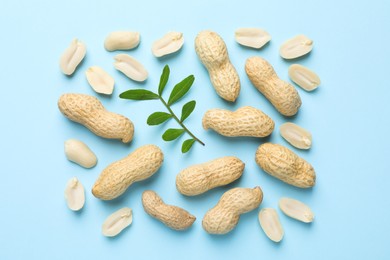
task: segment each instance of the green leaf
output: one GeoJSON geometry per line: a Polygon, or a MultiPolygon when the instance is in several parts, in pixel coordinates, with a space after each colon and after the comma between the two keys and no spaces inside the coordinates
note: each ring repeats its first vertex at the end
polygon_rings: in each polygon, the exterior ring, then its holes
{"type": "Polygon", "coordinates": [[[182,145],[182,150],[181,148],[182,153],[186,153],[190,150],[193,145],[195,141],[195,139],[188,139],[184,141],[182,145]]]}
{"type": "Polygon", "coordinates": [[[170,70],[168,65],[164,65],[166,66],[163,69],[163,71],[161,75],[160,80],[158,92],[160,96],[161,96],[164,89],[167,83],[169,78],[170,70]]]}
{"type": "Polygon", "coordinates": [[[129,90],[124,92],[119,95],[119,97],[123,99],[138,100],[148,100],[159,99],[159,96],[155,93],[147,90],[141,89],[135,89],[133,90],[129,90]]]}
{"type": "Polygon", "coordinates": [[[169,129],[165,131],[165,132],[162,136],[163,140],[167,141],[171,141],[176,139],[184,133],[184,129],[169,129]]]}
{"type": "Polygon", "coordinates": [[[196,105],[196,101],[194,100],[192,100],[185,104],[182,108],[182,112],[180,121],[183,122],[193,111],[196,105]]]}
{"type": "Polygon", "coordinates": [[[171,105],[177,101],[181,98],[188,92],[192,85],[195,79],[193,75],[191,75],[189,76],[177,84],[176,84],[171,93],[168,101],[168,105],[171,105]]]}
{"type": "Polygon", "coordinates": [[[163,123],[167,120],[173,117],[172,116],[172,115],[168,113],[162,112],[155,112],[148,117],[147,122],[148,125],[158,125],[163,123]]]}

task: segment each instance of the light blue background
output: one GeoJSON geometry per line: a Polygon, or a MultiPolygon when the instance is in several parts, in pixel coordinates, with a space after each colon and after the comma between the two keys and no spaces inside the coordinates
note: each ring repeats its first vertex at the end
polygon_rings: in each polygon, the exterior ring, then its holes
{"type": "MultiPolygon", "coordinates": [[[[389,76],[390,4],[386,1],[248,1],[180,1],[176,0],[154,1],[1,1],[0,10],[0,80],[1,146],[0,215],[0,259],[239,259],[243,258],[274,259],[390,259],[388,236],[390,230],[389,185],[390,80],[389,76]],[[277,128],[286,121],[249,82],[244,70],[245,59],[254,55],[263,56],[272,63],[281,78],[288,80],[287,71],[290,63],[279,58],[278,50],[281,43],[301,32],[315,41],[313,52],[298,62],[316,71],[323,81],[317,91],[310,93],[298,89],[303,102],[300,112],[292,121],[310,130],[314,139],[313,148],[307,152],[291,148],[279,135],[277,128]],[[211,236],[202,230],[201,221],[205,212],[215,204],[224,191],[232,187],[253,187],[260,184],[264,193],[263,207],[276,207],[280,196],[290,196],[303,201],[311,206],[316,215],[315,222],[310,225],[300,223],[278,213],[286,233],[281,244],[275,244],[266,238],[257,221],[258,209],[243,215],[236,229],[226,236],[211,236]],[[62,93],[75,92],[96,95],[85,80],[84,71],[91,65],[100,65],[117,80],[113,97],[98,96],[108,109],[128,116],[135,124],[135,140],[129,145],[97,137],[83,127],[64,118],[57,109],[57,99],[62,93]],[[162,127],[148,127],[145,120],[151,112],[164,109],[158,101],[134,102],[119,99],[118,94],[130,88],[156,90],[161,70],[166,63],[172,68],[168,88],[189,74],[194,74],[196,79],[193,87],[184,100],[197,99],[197,107],[186,123],[206,144],[205,148],[196,144],[189,154],[181,155],[179,142],[165,143],[160,136],[168,126],[175,126],[173,121],[162,127]],[[99,173],[110,163],[125,156],[139,146],[151,143],[160,146],[166,155],[164,165],[153,178],[132,186],[124,196],[112,202],[102,202],[92,196],[90,190],[99,173]],[[240,96],[235,104],[224,103],[212,89],[207,73],[195,55],[193,39],[203,29],[215,30],[225,39],[232,61],[240,75],[242,87],[240,96]],[[238,156],[247,164],[242,179],[227,187],[216,189],[198,197],[188,198],[179,194],[175,187],[175,176],[182,168],[226,155],[238,156]],[[207,109],[218,107],[233,110],[248,104],[261,109],[275,120],[276,128],[270,139],[239,138],[229,139],[201,128],[201,117],[207,109]],[[286,145],[313,164],[317,173],[317,185],[311,190],[302,190],[287,185],[263,173],[254,162],[254,155],[258,145],[266,141],[286,145]],[[126,52],[143,63],[151,75],[145,84],[134,83],[112,67],[114,53],[105,52],[103,44],[106,34],[116,30],[135,30],[142,34],[139,48],[126,52]],[[181,206],[197,216],[196,224],[185,232],[172,231],[146,214],[141,206],[141,194],[146,189],[154,189],[167,203],[181,206]],[[88,144],[98,156],[99,162],[95,168],[87,170],[65,160],[62,143],[69,138],[77,138],[88,144]],[[75,36],[87,44],[87,57],[73,76],[68,78],[60,72],[58,62],[60,55],[75,36]],[[110,213],[124,206],[133,208],[133,224],[118,237],[109,239],[101,235],[101,224],[110,213]],[[170,30],[184,32],[185,45],[177,55],[158,60],[150,53],[151,44],[170,30]],[[234,30],[240,27],[262,27],[272,35],[272,41],[260,51],[240,47],[234,40],[234,30]],[[86,206],[81,212],[75,213],[67,209],[63,196],[65,183],[76,175],[86,187],[86,206]]],[[[179,113],[181,108],[178,103],[174,108],[179,113]]]]}

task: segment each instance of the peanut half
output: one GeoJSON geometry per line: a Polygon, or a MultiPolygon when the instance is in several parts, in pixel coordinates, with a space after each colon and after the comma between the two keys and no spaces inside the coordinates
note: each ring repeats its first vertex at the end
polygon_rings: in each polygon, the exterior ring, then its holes
{"type": "Polygon", "coordinates": [[[306,91],[312,91],[316,89],[320,84],[321,82],[319,77],[316,73],[301,65],[297,64],[294,64],[289,67],[288,73],[291,80],[306,91]]]}
{"type": "Polygon", "coordinates": [[[204,193],[213,188],[226,185],[240,178],[246,165],[239,158],[230,156],[230,157],[227,156],[210,161],[202,164],[194,165],[183,170],[176,176],[176,186],[178,191],[183,195],[192,196],[204,193]]]}
{"type": "Polygon", "coordinates": [[[300,201],[290,198],[281,198],[279,201],[279,206],[282,212],[288,216],[295,219],[305,223],[309,223],[313,221],[314,219],[314,214],[308,206],[300,201]]]}
{"type": "Polygon", "coordinates": [[[259,222],[264,232],[270,240],[274,241],[275,242],[280,242],[282,239],[284,235],[284,231],[279,219],[278,215],[275,209],[271,208],[265,208],[261,209],[258,215],[259,222]]]}
{"type": "Polygon", "coordinates": [[[197,36],[195,40],[195,49],[198,56],[201,61],[206,68],[208,70],[211,82],[219,96],[228,101],[233,102],[237,99],[240,91],[240,80],[237,72],[231,63],[228,54],[226,46],[222,38],[217,33],[210,31],[202,31],[197,36]]]}
{"type": "Polygon", "coordinates": [[[65,143],[65,154],[68,160],[73,162],[83,167],[87,168],[91,168],[95,166],[97,162],[97,158],[96,156],[86,144],[81,141],[74,139],[68,139],[65,143]]]}
{"type": "Polygon", "coordinates": [[[313,41],[304,35],[298,35],[288,40],[284,43],[281,46],[279,52],[281,57],[285,59],[294,59],[305,55],[311,51],[313,47],[313,41]]]}
{"type": "Polygon", "coordinates": [[[183,33],[179,32],[169,32],[161,38],[154,42],[152,46],[152,52],[154,56],[159,57],[174,53],[180,50],[184,44],[184,40],[183,33]]]}
{"type": "Polygon", "coordinates": [[[245,67],[246,72],[249,78],[252,83],[272,104],[282,115],[288,116],[292,116],[296,114],[301,105],[301,100],[299,95],[296,89],[290,84],[278,78],[278,77],[272,66],[267,61],[260,57],[252,57],[247,59],[245,67]]]}
{"type": "Polygon", "coordinates": [[[127,50],[132,49],[138,46],[140,42],[140,35],[138,32],[126,31],[117,31],[109,34],[106,38],[104,44],[105,49],[108,51],[123,50],[127,50]]]}
{"type": "Polygon", "coordinates": [[[112,139],[121,139],[123,143],[127,143],[132,140],[134,132],[134,127],[132,122],[127,118],[121,115],[107,111],[99,100],[95,97],[83,94],[78,94],[68,93],[61,96],[58,101],[58,105],[59,109],[64,116],[73,121],[83,125],[100,137],[112,139]]]}
{"type": "Polygon", "coordinates": [[[233,230],[238,223],[241,214],[251,211],[256,208],[261,204],[263,197],[262,191],[259,186],[252,189],[248,188],[234,188],[224,193],[215,207],[209,210],[205,215],[202,222],[202,225],[205,231],[211,234],[225,234],[233,230]]]}
{"type": "Polygon", "coordinates": [[[111,200],[116,198],[125,192],[130,185],[136,182],[144,180],[154,175],[161,166],[163,161],[163,153],[160,148],[154,145],[145,145],[137,149],[124,158],[111,164],[104,169],[96,181],[92,189],[93,196],[103,200],[111,200]]]}
{"type": "Polygon", "coordinates": [[[315,186],[316,176],[315,171],[311,165],[303,159],[298,156],[293,152],[287,148],[283,146],[276,144],[268,143],[260,145],[256,152],[255,160],[258,165],[266,172],[272,176],[277,178],[291,185],[301,188],[309,188],[315,186]]]}
{"type": "Polygon", "coordinates": [[[65,50],[60,59],[60,67],[63,73],[67,75],[72,75],[78,66],[84,58],[86,54],[86,45],[78,40],[79,39],[74,39],[71,43],[69,47],[65,50]]]}
{"type": "Polygon", "coordinates": [[[132,211],[129,207],[124,207],[113,213],[109,216],[107,218],[104,222],[102,226],[102,234],[105,236],[109,237],[113,237],[117,235],[122,232],[122,231],[132,223],[132,211]]]}
{"type": "Polygon", "coordinates": [[[297,148],[302,149],[310,149],[312,142],[312,136],[310,132],[303,128],[293,123],[288,122],[283,124],[280,127],[280,133],[283,138],[292,145],[297,148]]]}
{"type": "Polygon", "coordinates": [[[121,72],[131,79],[135,81],[141,82],[146,80],[148,76],[148,72],[147,71],[141,63],[134,58],[129,55],[125,54],[119,54],[114,57],[115,60],[114,65],[114,67],[121,72]]]}
{"type": "Polygon", "coordinates": [[[271,38],[270,34],[262,29],[256,28],[240,28],[235,31],[235,38],[238,43],[244,46],[253,48],[258,49],[262,48],[263,46],[271,40],[271,38]]]}
{"type": "Polygon", "coordinates": [[[240,108],[233,112],[231,111],[220,109],[213,109],[206,111],[203,117],[202,122],[203,127],[206,131],[210,128],[220,134],[224,136],[233,137],[243,136],[256,137],[264,137],[269,136],[272,132],[274,128],[274,121],[267,115],[260,110],[250,106],[246,106],[240,108]]]}
{"type": "Polygon", "coordinates": [[[70,210],[77,211],[81,209],[82,209],[85,203],[85,193],[84,188],[80,181],[75,177],[72,177],[67,183],[64,194],[65,195],[65,199],[70,210]]]}
{"type": "Polygon", "coordinates": [[[88,68],[86,72],[85,72],[88,83],[90,84],[94,91],[98,93],[107,95],[111,95],[113,91],[115,82],[113,78],[105,71],[101,68],[97,66],[93,66],[88,68]]]}
{"type": "Polygon", "coordinates": [[[165,204],[161,198],[160,198],[156,192],[149,190],[145,190],[142,195],[142,202],[145,212],[154,218],[160,221],[167,226],[175,230],[184,230],[188,228],[193,224],[196,219],[197,218],[185,210],[179,207],[165,204]]]}

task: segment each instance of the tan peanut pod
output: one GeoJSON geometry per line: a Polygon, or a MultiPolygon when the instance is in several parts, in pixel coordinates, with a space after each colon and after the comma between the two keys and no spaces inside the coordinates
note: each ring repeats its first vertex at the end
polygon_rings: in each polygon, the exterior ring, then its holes
{"type": "Polygon", "coordinates": [[[95,134],[101,137],[111,139],[121,139],[123,143],[128,143],[133,139],[134,129],[133,123],[127,118],[121,115],[107,111],[99,100],[95,97],[83,94],[68,93],[61,96],[58,101],[58,105],[59,109],[64,116],[73,121],[82,124],[95,134]]]}
{"type": "Polygon", "coordinates": [[[248,58],[246,62],[245,69],[248,76],[253,85],[265,96],[280,113],[285,116],[292,116],[296,114],[301,105],[301,100],[299,95],[296,89],[292,85],[287,82],[280,79],[277,75],[273,67],[265,59],[256,56],[248,58]]]}
{"type": "Polygon", "coordinates": [[[248,188],[234,188],[224,193],[215,207],[209,210],[205,215],[202,222],[202,225],[205,231],[211,234],[225,234],[233,230],[238,223],[241,214],[251,211],[256,208],[261,204],[263,197],[262,191],[259,186],[252,189],[248,188]]]}
{"type": "Polygon", "coordinates": [[[301,188],[309,188],[315,186],[316,176],[315,171],[311,165],[303,159],[298,156],[293,152],[287,148],[281,145],[269,143],[264,144],[260,145],[256,152],[255,160],[258,165],[266,172],[272,176],[277,178],[291,185],[301,188]]]}
{"type": "Polygon", "coordinates": [[[267,115],[260,110],[249,106],[244,107],[240,108],[233,112],[228,110],[218,109],[213,109],[206,111],[203,117],[202,122],[203,127],[206,131],[210,128],[220,134],[224,136],[233,137],[243,136],[254,137],[265,137],[270,135],[274,129],[274,121],[267,115]]]}
{"type": "Polygon", "coordinates": [[[93,196],[103,200],[111,200],[116,198],[123,194],[131,184],[148,178],[155,174],[162,164],[164,155],[160,148],[154,145],[146,145],[140,147],[131,153],[126,157],[111,164],[104,169],[96,181],[92,189],[93,196]]]}
{"type": "Polygon", "coordinates": [[[183,170],[176,176],[176,186],[178,191],[183,195],[192,196],[204,193],[213,188],[229,184],[241,177],[244,169],[245,165],[238,157],[226,156],[201,164],[194,165],[183,170]]]}
{"type": "Polygon", "coordinates": [[[226,46],[222,38],[217,33],[210,31],[202,31],[197,36],[195,40],[195,49],[198,56],[201,61],[206,68],[208,70],[211,82],[219,96],[228,101],[233,102],[237,99],[240,91],[240,80],[237,72],[233,65],[231,64],[226,46]]]}
{"type": "Polygon", "coordinates": [[[145,212],[154,218],[160,221],[167,226],[175,230],[184,230],[188,228],[193,224],[196,219],[196,217],[192,215],[187,211],[179,207],[165,204],[156,192],[149,190],[145,190],[142,195],[142,202],[145,212]]]}

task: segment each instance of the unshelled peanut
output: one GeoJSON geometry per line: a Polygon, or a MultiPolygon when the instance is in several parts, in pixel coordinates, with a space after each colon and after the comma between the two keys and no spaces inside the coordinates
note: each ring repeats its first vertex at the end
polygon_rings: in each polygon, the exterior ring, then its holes
{"type": "Polygon", "coordinates": [[[309,188],[314,186],[316,179],[316,175],[313,167],[307,162],[303,159],[298,156],[293,152],[287,148],[281,145],[269,143],[264,144],[260,145],[256,152],[255,159],[257,164],[266,172],[272,176],[277,178],[291,185],[302,188],[309,188]]]}
{"type": "Polygon", "coordinates": [[[261,204],[263,197],[262,191],[259,186],[252,189],[248,188],[234,188],[224,193],[215,207],[209,210],[205,215],[202,222],[202,225],[205,230],[206,231],[211,234],[225,234],[233,230],[238,223],[241,214],[251,211],[256,208],[261,204]]]}
{"type": "Polygon", "coordinates": [[[265,59],[256,56],[247,59],[245,67],[246,72],[249,78],[252,83],[272,104],[282,115],[287,116],[292,116],[296,114],[301,105],[301,100],[299,95],[296,89],[292,85],[287,82],[280,79],[271,65],[265,59]]]}
{"type": "Polygon", "coordinates": [[[176,186],[178,191],[183,195],[192,196],[204,193],[213,188],[226,185],[240,178],[243,172],[245,165],[239,158],[230,156],[219,158],[202,164],[194,165],[183,170],[176,176],[176,186]]]}
{"type": "Polygon", "coordinates": [[[228,110],[220,109],[211,109],[206,112],[203,117],[202,122],[203,128],[206,130],[210,128],[220,134],[224,136],[233,137],[245,136],[250,137],[265,137],[271,134],[274,129],[274,121],[267,115],[260,110],[250,106],[246,106],[240,108],[233,112],[228,110]]]}
{"type": "Polygon", "coordinates": [[[184,230],[188,228],[193,224],[196,219],[197,218],[185,210],[179,207],[165,204],[156,192],[149,190],[143,192],[142,197],[142,202],[145,212],[151,216],[157,219],[163,223],[167,226],[175,230],[184,230]]]}
{"type": "Polygon", "coordinates": [[[134,132],[134,127],[132,122],[127,118],[121,115],[107,111],[99,100],[95,97],[83,94],[78,94],[68,93],[61,96],[58,101],[58,106],[63,115],[73,121],[83,125],[100,137],[112,139],[121,139],[123,143],[128,143],[132,140],[134,132]]]}
{"type": "Polygon", "coordinates": [[[202,31],[197,36],[195,40],[195,49],[199,58],[206,68],[208,70],[211,82],[219,96],[228,101],[233,102],[237,99],[240,91],[240,80],[237,72],[233,65],[231,64],[226,46],[222,38],[217,33],[210,31],[202,31]]]}
{"type": "Polygon", "coordinates": [[[146,145],[137,149],[124,158],[111,164],[103,170],[92,188],[93,195],[98,198],[104,200],[111,200],[116,198],[124,193],[130,185],[136,182],[144,180],[155,174],[162,164],[163,160],[163,153],[160,148],[154,145],[146,145]]]}

